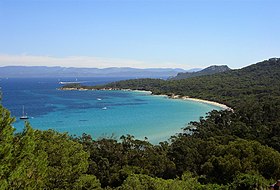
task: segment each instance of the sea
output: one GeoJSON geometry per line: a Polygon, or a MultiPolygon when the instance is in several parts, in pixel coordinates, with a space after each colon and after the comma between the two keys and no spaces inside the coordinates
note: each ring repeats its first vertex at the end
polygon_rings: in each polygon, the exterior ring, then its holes
{"type": "Polygon", "coordinates": [[[26,121],[18,119],[23,115],[23,106],[25,113],[29,117],[28,121],[34,129],[45,130],[52,129],[61,132],[66,132],[70,135],[75,136],[80,136],[84,133],[90,135],[95,139],[104,138],[114,138],[118,139],[123,135],[129,134],[140,140],[148,139],[151,143],[156,144],[162,141],[168,141],[170,137],[183,131],[182,129],[191,121],[198,121],[200,117],[206,116],[206,113],[214,109],[221,110],[222,108],[212,105],[188,100],[170,99],[164,96],[154,96],[147,92],[135,91],[67,91],[57,90],[63,85],[59,82],[80,82],[84,85],[97,85],[104,84],[115,81],[127,79],[128,78],[101,78],[2,78],[0,80],[0,85],[2,93],[2,97],[1,104],[11,111],[11,115],[17,119],[13,125],[17,132],[22,132],[26,121]]]}

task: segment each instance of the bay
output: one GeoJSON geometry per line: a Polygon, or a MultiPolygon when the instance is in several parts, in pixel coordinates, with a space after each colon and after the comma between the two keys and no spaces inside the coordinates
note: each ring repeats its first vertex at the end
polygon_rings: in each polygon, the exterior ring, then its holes
{"type": "Polygon", "coordinates": [[[112,136],[118,139],[122,135],[129,134],[143,140],[146,136],[150,142],[155,143],[166,140],[177,133],[182,132],[182,128],[191,121],[197,120],[208,112],[214,109],[220,110],[221,108],[213,105],[191,101],[170,99],[163,96],[153,96],[146,92],[128,91],[66,91],[56,90],[61,86],[60,81],[80,81],[87,85],[92,85],[103,84],[114,81],[125,79],[126,78],[65,78],[61,79],[57,78],[10,78],[1,80],[0,84],[3,97],[2,100],[2,105],[9,109],[12,115],[17,119],[14,125],[17,132],[22,131],[24,125],[24,121],[19,119],[22,114],[23,105],[30,119],[28,120],[33,128],[42,130],[53,129],[60,132],[67,132],[71,135],[75,135],[79,136],[84,133],[89,134],[96,139],[102,137],[108,137],[112,136]]]}

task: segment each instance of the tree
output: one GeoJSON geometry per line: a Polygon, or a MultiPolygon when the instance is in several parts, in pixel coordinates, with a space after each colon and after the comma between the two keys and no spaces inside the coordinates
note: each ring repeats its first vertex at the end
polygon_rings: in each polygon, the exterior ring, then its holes
{"type": "Polygon", "coordinates": [[[93,175],[81,175],[76,181],[74,184],[73,188],[71,189],[80,190],[102,190],[101,185],[98,179],[93,175]]]}
{"type": "Polygon", "coordinates": [[[203,189],[212,190],[225,190],[228,188],[225,186],[221,186],[216,184],[204,185],[200,184],[197,180],[197,177],[194,177],[190,172],[186,172],[182,177],[182,179],[177,178],[173,180],[174,179],[163,180],[165,179],[159,178],[154,178],[147,175],[139,174],[134,174],[130,176],[127,178],[119,189],[122,190],[205,190],[203,189]]]}
{"type": "Polygon", "coordinates": [[[16,136],[15,137],[13,133],[15,129],[11,126],[15,119],[10,117],[10,113],[6,109],[1,106],[0,110],[1,114],[0,123],[0,183],[0,189],[43,189],[45,182],[46,178],[47,162],[47,156],[45,152],[41,150],[36,150],[37,142],[36,144],[35,132],[27,122],[25,126],[24,131],[16,136]]]}
{"type": "Polygon", "coordinates": [[[47,153],[47,157],[48,165],[47,174],[46,189],[69,189],[73,188],[74,184],[77,180],[81,180],[81,176],[87,171],[88,165],[88,160],[89,155],[82,149],[82,145],[70,139],[70,138],[67,134],[63,134],[56,132],[52,130],[48,130],[46,131],[36,131],[36,137],[38,140],[39,145],[38,146],[38,151],[42,150],[47,153]]]}
{"type": "Polygon", "coordinates": [[[248,141],[240,139],[235,141],[231,142],[227,145],[220,145],[216,147],[214,151],[212,156],[203,164],[202,169],[210,182],[215,182],[223,184],[229,183],[240,173],[244,173],[244,174],[252,172],[258,173],[262,176],[268,179],[272,178],[276,176],[280,176],[280,153],[269,147],[262,145],[258,142],[254,141],[248,141]]]}
{"type": "Polygon", "coordinates": [[[35,135],[35,131],[31,127],[27,121],[25,127],[23,133],[16,136],[14,142],[13,160],[12,162],[10,174],[8,178],[9,184],[9,188],[16,189],[44,189],[46,179],[47,175],[47,164],[48,166],[47,158],[47,154],[42,150],[36,148],[37,144],[35,135]]]}
{"type": "Polygon", "coordinates": [[[0,189],[7,189],[8,187],[8,182],[7,180],[11,170],[11,166],[13,158],[12,151],[13,153],[13,140],[14,136],[13,133],[15,129],[12,126],[12,124],[15,120],[15,118],[11,118],[10,113],[9,111],[5,109],[1,104],[0,106],[0,189]]]}
{"type": "Polygon", "coordinates": [[[247,190],[260,190],[267,189],[268,185],[269,187],[270,182],[263,177],[258,174],[254,172],[246,174],[242,173],[241,173],[236,176],[234,180],[230,185],[231,189],[242,190],[246,189],[247,190]]]}

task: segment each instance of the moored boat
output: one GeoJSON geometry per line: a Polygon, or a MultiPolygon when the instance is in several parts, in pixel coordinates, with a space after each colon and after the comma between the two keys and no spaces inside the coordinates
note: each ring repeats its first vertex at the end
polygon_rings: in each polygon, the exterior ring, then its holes
{"type": "Polygon", "coordinates": [[[28,119],[28,117],[26,113],[24,111],[24,105],[23,107],[22,116],[19,118],[21,119],[25,120],[23,119],[28,119]]]}

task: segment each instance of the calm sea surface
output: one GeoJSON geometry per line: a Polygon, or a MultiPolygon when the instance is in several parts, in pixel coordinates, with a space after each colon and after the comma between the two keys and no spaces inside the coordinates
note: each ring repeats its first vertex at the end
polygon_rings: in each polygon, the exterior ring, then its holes
{"type": "MultiPolygon", "coordinates": [[[[169,137],[177,133],[191,121],[197,120],[213,109],[221,110],[221,108],[211,105],[191,101],[175,100],[160,96],[152,96],[147,93],[142,92],[108,91],[61,91],[56,89],[61,86],[58,81],[74,81],[74,78],[65,78],[61,79],[55,78],[36,78],[14,79],[1,79],[0,84],[3,96],[2,100],[2,104],[11,111],[12,116],[17,118],[14,127],[20,132],[24,126],[24,121],[18,119],[22,114],[22,107],[24,106],[29,118],[32,127],[41,130],[54,129],[61,132],[67,132],[72,135],[79,135],[86,133],[91,135],[95,138],[113,135],[118,138],[122,135],[129,134],[133,135],[140,140],[146,137],[153,143],[169,139],[169,137]]],[[[103,84],[121,79],[123,78],[79,78],[78,81],[83,81],[87,85],[103,84]]]]}

